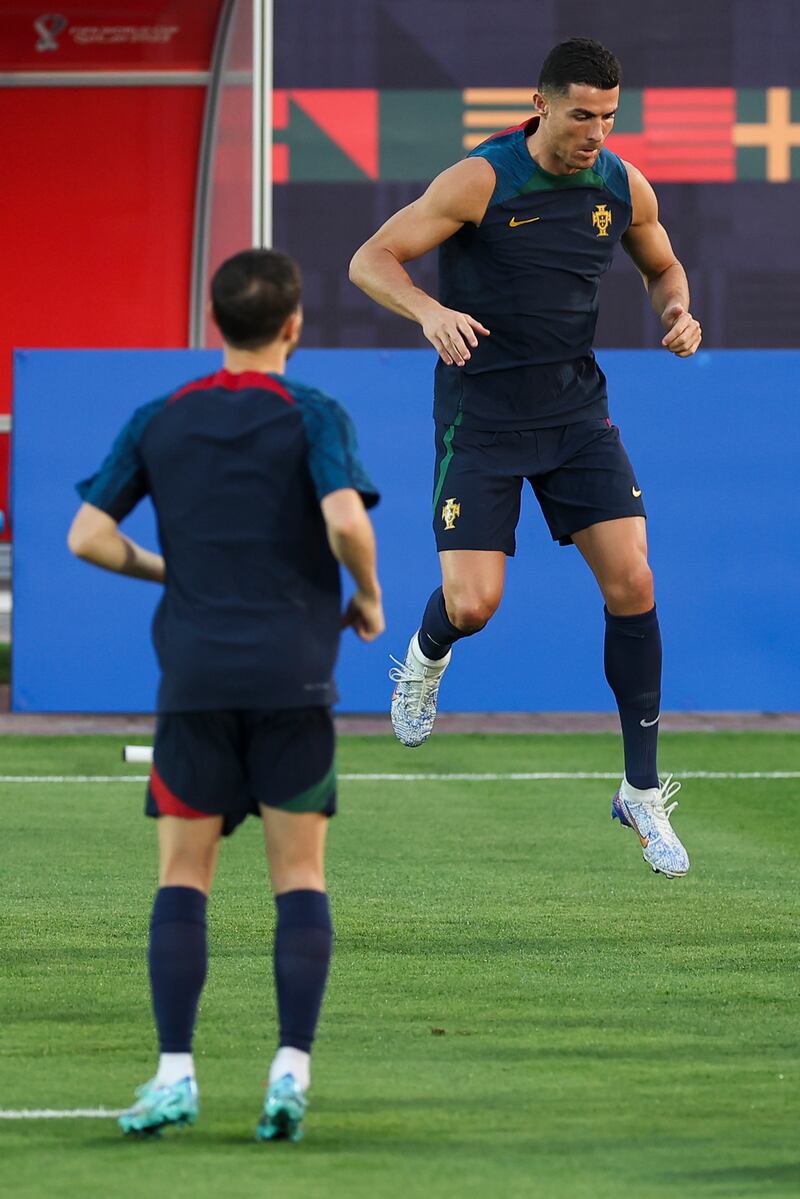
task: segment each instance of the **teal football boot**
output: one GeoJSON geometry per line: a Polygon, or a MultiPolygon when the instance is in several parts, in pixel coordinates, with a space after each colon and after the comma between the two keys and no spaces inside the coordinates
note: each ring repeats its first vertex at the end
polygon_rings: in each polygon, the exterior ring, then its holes
{"type": "Polygon", "coordinates": [[[288,1140],[294,1142],[301,1140],[303,1135],[301,1124],[308,1105],[304,1094],[292,1074],[285,1074],[270,1085],[266,1094],[263,1111],[256,1130],[256,1140],[261,1141],[288,1140]]]}
{"type": "Polygon", "coordinates": [[[156,1085],[155,1077],[136,1090],[137,1102],[121,1114],[117,1121],[124,1134],[159,1135],[162,1129],[170,1125],[181,1126],[194,1124],[199,1113],[199,1096],[196,1081],[192,1078],[187,1077],[171,1085],[156,1085]]]}

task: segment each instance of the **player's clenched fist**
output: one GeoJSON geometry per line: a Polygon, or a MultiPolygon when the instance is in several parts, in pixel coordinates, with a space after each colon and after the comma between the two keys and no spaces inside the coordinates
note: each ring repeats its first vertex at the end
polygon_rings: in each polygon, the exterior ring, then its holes
{"type": "Polygon", "coordinates": [[[385,621],[381,598],[357,591],[351,598],[342,618],[342,628],[351,627],[361,640],[369,642],[377,638],[385,630],[385,621]]]}
{"type": "Polygon", "coordinates": [[[436,349],[445,365],[463,366],[470,357],[470,349],[478,345],[478,334],[489,335],[489,331],[478,321],[468,314],[448,309],[437,305],[421,324],[424,335],[436,349]]]}
{"type": "Polygon", "coordinates": [[[662,322],[668,331],[660,344],[681,358],[690,356],[696,352],[702,340],[702,331],[699,322],[687,311],[680,305],[670,305],[662,315],[662,322]]]}

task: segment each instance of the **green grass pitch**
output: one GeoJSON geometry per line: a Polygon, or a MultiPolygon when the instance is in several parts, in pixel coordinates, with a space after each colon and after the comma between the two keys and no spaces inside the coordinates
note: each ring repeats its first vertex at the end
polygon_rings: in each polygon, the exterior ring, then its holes
{"type": "MultiPolygon", "coordinates": [[[[259,1146],[252,1137],[275,1036],[270,950],[273,920],[257,823],[251,820],[223,849],[210,915],[211,968],[195,1041],[202,1105],[199,1124],[149,1144],[125,1140],[110,1119],[0,1120],[3,1187],[9,1198],[212,1199],[463,1199],[632,1199],[800,1195],[798,1128],[798,780],[687,780],[674,821],[693,858],[689,877],[668,882],[645,867],[634,835],[608,820],[614,783],[594,780],[526,782],[344,782],[330,840],[329,875],[337,934],[333,971],[317,1045],[305,1142],[259,1146]]],[[[0,1107],[5,1109],[125,1107],[155,1061],[143,951],[155,874],[154,827],[141,816],[142,787],[129,783],[0,783],[3,817],[0,1107]]],[[[345,738],[339,747],[341,773],[618,770],[618,739],[604,736],[440,736],[413,754],[385,738],[345,738]]],[[[800,737],[780,734],[663,735],[661,762],[675,771],[797,771],[800,737]]],[[[0,771],[5,775],[142,774],[119,763],[120,738],[5,738],[0,771]]]]}

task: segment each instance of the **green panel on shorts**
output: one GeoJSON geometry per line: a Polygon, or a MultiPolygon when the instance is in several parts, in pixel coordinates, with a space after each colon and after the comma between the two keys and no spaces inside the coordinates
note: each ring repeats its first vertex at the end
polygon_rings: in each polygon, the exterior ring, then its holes
{"type": "Polygon", "coordinates": [[[443,487],[448,468],[453,457],[452,442],[456,427],[462,422],[463,413],[459,412],[453,424],[450,425],[443,439],[446,451],[441,463],[432,505],[435,514],[436,509],[443,487]]]}
{"type": "Polygon", "coordinates": [[[280,810],[299,813],[304,812],[319,812],[326,808],[336,785],[336,767],[334,763],[324,777],[318,782],[291,799],[279,805],[280,810]]]}

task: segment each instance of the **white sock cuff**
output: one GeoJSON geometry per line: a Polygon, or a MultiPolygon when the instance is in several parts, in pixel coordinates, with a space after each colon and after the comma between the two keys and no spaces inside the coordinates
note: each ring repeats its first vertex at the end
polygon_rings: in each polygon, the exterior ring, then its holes
{"type": "Polygon", "coordinates": [[[626,778],[623,779],[626,793],[632,800],[642,799],[651,796],[654,791],[658,791],[659,788],[638,789],[631,785],[626,778]]]}
{"type": "Polygon", "coordinates": [[[310,1084],[310,1054],[290,1046],[283,1046],[278,1049],[270,1068],[269,1079],[270,1084],[287,1074],[291,1074],[295,1079],[302,1090],[306,1091],[310,1084]]]}
{"type": "Polygon", "coordinates": [[[195,1078],[195,1071],[192,1053],[161,1053],[159,1060],[156,1081],[157,1085],[170,1086],[187,1077],[195,1078]]]}
{"type": "Polygon", "coordinates": [[[419,642],[419,629],[411,641],[411,652],[420,664],[428,668],[439,668],[443,669],[449,661],[451,651],[449,648],[445,657],[438,659],[433,659],[429,658],[422,652],[419,642]]]}

